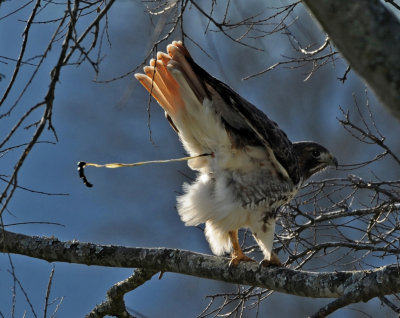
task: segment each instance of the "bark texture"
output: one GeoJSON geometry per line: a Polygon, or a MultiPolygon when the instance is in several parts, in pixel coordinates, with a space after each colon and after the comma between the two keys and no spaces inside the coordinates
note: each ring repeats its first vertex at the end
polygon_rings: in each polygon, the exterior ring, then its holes
{"type": "Polygon", "coordinates": [[[306,5],[339,50],[351,66],[371,88],[382,102],[396,118],[400,119],[400,21],[378,0],[359,0],[355,1],[341,0],[302,0],[306,5]]]}
{"type": "Polygon", "coordinates": [[[229,267],[229,258],[206,255],[183,250],[163,248],[142,248],[93,244],[76,241],[60,241],[56,238],[36,237],[0,230],[0,252],[24,255],[53,262],[64,262],[112,267],[131,268],[145,268],[151,271],[172,272],[238,284],[256,286],[294,295],[317,298],[332,298],[345,297],[348,303],[363,301],[376,297],[400,292],[400,268],[396,265],[389,265],[373,270],[329,272],[313,272],[274,267],[265,268],[254,263],[242,263],[237,266],[229,267]]]}

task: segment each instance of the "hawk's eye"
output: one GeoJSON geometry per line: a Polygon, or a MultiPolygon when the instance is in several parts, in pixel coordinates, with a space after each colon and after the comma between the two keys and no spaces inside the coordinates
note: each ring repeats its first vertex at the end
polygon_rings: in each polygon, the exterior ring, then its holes
{"type": "Polygon", "coordinates": [[[317,158],[320,156],[320,151],[319,150],[315,150],[313,151],[312,152],[312,157],[317,158]]]}

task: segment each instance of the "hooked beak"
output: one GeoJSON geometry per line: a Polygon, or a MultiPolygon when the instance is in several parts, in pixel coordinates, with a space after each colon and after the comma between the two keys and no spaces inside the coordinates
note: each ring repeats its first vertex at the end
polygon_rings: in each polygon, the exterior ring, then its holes
{"type": "Polygon", "coordinates": [[[336,158],[332,155],[329,155],[327,162],[328,165],[331,166],[335,166],[336,169],[338,166],[338,162],[336,158]]]}

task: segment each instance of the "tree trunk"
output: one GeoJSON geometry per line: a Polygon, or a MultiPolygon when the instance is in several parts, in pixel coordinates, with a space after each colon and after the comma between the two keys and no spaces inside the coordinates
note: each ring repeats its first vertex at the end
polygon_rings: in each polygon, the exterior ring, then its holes
{"type": "Polygon", "coordinates": [[[394,116],[400,119],[400,22],[379,0],[360,0],[356,1],[340,0],[305,0],[303,1],[350,65],[372,89],[384,105],[389,108],[394,116]]]}

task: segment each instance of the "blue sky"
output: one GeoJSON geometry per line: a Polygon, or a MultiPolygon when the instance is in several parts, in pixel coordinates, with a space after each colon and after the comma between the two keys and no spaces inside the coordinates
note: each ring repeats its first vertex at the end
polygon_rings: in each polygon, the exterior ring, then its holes
{"type": "MultiPolygon", "coordinates": [[[[55,144],[40,144],[35,147],[20,172],[19,185],[37,190],[55,193],[67,193],[67,196],[48,196],[17,190],[7,212],[3,216],[4,224],[34,221],[56,222],[64,225],[23,225],[6,228],[12,231],[41,236],[55,236],[59,239],[132,246],[181,248],[198,252],[211,253],[201,230],[184,226],[175,210],[175,197],[181,190],[182,183],[188,181],[186,175],[195,176],[185,163],[176,163],[110,170],[87,168],[86,175],[95,186],[90,189],[85,187],[77,176],[76,163],[82,161],[102,163],[109,162],[130,162],[174,158],[186,155],[178,140],[156,103],[152,103],[150,124],[153,142],[149,141],[147,94],[131,76],[106,84],[95,83],[93,70],[87,63],[80,67],[72,66],[64,68],[57,89],[52,121],[60,140],[55,144]]],[[[373,151],[352,143],[335,118],[340,116],[338,106],[349,107],[353,104],[353,91],[362,101],[364,97],[364,85],[352,72],[344,85],[336,79],[345,70],[345,64],[338,60],[335,67],[328,65],[304,83],[305,69],[291,70],[281,68],[253,80],[241,81],[243,77],[276,62],[282,54],[292,53],[289,45],[276,35],[261,41],[267,52],[262,53],[251,51],[214,32],[204,33],[205,24],[193,9],[187,15],[187,26],[191,36],[207,50],[214,59],[210,59],[190,42],[188,47],[199,64],[230,85],[246,98],[262,109],[284,129],[292,140],[315,140],[324,144],[343,162],[353,162],[372,155],[373,151]]],[[[55,265],[21,256],[11,255],[19,279],[27,292],[36,311],[41,315],[48,278],[52,265],[55,269],[51,298],[64,297],[57,317],[82,317],[104,299],[106,290],[115,283],[131,274],[132,270],[84,266],[59,263],[55,265]]],[[[126,297],[128,306],[146,317],[162,317],[168,311],[168,317],[194,317],[207,305],[206,295],[236,290],[236,286],[174,274],[166,273],[160,281],[156,277],[126,297]]],[[[111,46],[102,51],[105,56],[99,78],[103,80],[112,78],[132,69],[141,62],[150,46],[154,29],[141,2],[118,1],[109,14],[111,46]]],[[[50,70],[58,53],[58,48],[54,47],[39,74],[11,116],[1,121],[0,132],[3,137],[27,107],[40,100],[47,89],[50,70]]],[[[13,18],[0,21],[0,39],[9,45],[0,47],[0,56],[17,57],[24,24],[13,18]]],[[[8,255],[0,255],[0,311],[7,317],[10,311],[12,278],[8,271],[10,267],[8,255]]],[[[297,306],[283,309],[291,316],[303,308],[309,313],[310,308],[318,309],[325,301],[303,299],[275,294],[273,303],[267,305],[271,312],[283,310],[281,304],[290,301],[297,306]]],[[[33,56],[41,52],[52,32],[49,25],[34,25],[26,56],[33,56]]],[[[370,91],[373,108],[379,115],[377,121],[382,125],[390,143],[399,150],[397,143],[389,139],[399,132],[398,125],[374,98],[370,91]]],[[[324,39],[303,11],[295,13],[305,19],[303,28],[295,29],[305,42],[324,39]]],[[[29,76],[32,68],[25,66],[5,109],[12,104],[29,76]]],[[[16,317],[22,316],[26,309],[28,318],[33,316],[23,296],[19,290],[17,294],[16,317]]],[[[1,174],[8,174],[18,154],[11,152],[1,158],[1,174]]],[[[7,60],[8,64],[0,64],[0,71],[7,77],[0,82],[0,90],[4,91],[14,64],[7,60]]],[[[19,132],[11,144],[23,143],[32,134],[31,130],[19,132]]],[[[62,7],[50,6],[41,18],[51,18],[60,14],[62,7]]],[[[15,4],[10,1],[1,4],[1,12],[10,12],[15,4]]],[[[56,141],[51,131],[46,131],[42,136],[41,141],[56,141]]],[[[19,13],[19,18],[27,18],[29,7],[19,13]]],[[[41,116],[40,109],[35,117],[31,122],[41,116]]]]}

